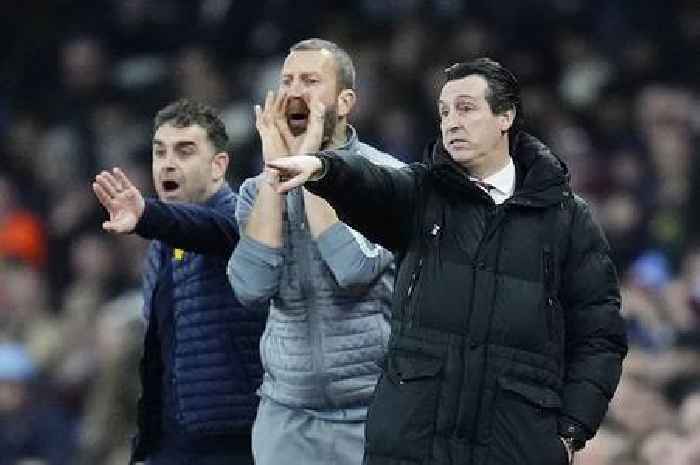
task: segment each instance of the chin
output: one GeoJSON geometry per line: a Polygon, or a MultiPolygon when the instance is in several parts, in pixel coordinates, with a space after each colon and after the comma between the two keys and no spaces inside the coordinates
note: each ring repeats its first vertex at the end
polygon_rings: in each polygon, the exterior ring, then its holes
{"type": "Polygon", "coordinates": [[[179,194],[173,193],[159,193],[158,197],[161,201],[166,202],[178,202],[183,201],[183,200],[179,194]]]}
{"type": "Polygon", "coordinates": [[[475,155],[473,152],[464,150],[455,150],[451,151],[447,150],[449,154],[454,161],[461,164],[468,164],[475,159],[475,155]]]}

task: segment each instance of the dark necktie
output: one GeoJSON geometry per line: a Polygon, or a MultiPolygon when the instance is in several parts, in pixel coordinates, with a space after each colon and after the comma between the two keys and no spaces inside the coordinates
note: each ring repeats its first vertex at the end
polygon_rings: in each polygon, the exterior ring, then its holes
{"type": "Polygon", "coordinates": [[[490,194],[493,189],[494,191],[495,187],[496,186],[477,180],[472,181],[478,186],[490,194]]]}

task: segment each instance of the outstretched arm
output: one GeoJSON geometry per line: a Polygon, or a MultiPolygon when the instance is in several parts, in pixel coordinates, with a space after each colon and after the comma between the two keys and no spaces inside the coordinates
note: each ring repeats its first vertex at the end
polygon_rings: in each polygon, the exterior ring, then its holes
{"type": "Polygon", "coordinates": [[[399,252],[403,250],[412,234],[414,214],[417,203],[417,192],[420,181],[420,166],[410,166],[402,168],[379,166],[358,155],[340,150],[338,151],[325,151],[317,155],[303,155],[274,160],[267,163],[268,168],[276,171],[279,183],[273,187],[279,192],[285,192],[303,184],[309,191],[326,199],[338,214],[341,220],[361,233],[371,241],[377,243],[394,252],[399,252]]]}
{"type": "Polygon", "coordinates": [[[115,167],[112,173],[104,171],[98,175],[92,186],[99,201],[108,210],[109,220],[103,223],[103,229],[116,234],[135,233],[145,238],[162,240],[171,246],[199,253],[215,254],[229,256],[238,241],[238,233],[235,221],[235,204],[232,196],[230,203],[216,210],[204,205],[181,203],[167,203],[154,199],[144,199],[141,193],[131,182],[121,169],[115,167]]]}

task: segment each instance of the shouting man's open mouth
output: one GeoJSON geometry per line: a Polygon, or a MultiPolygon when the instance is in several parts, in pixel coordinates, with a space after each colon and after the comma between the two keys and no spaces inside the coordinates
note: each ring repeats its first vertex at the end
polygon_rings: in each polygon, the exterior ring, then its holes
{"type": "Polygon", "coordinates": [[[287,122],[291,132],[296,137],[306,131],[310,112],[306,102],[300,98],[291,98],[288,102],[286,112],[287,122]]]}

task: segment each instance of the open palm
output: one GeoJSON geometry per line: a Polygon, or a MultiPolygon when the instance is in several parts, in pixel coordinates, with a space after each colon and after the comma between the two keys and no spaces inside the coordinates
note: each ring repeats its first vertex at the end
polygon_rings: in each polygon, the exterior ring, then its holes
{"type": "Polygon", "coordinates": [[[144,197],[119,168],[115,168],[112,173],[105,171],[96,176],[93,189],[98,199],[109,214],[109,220],[104,222],[102,226],[107,231],[115,233],[128,233],[133,231],[143,212],[145,205],[144,197]]]}

